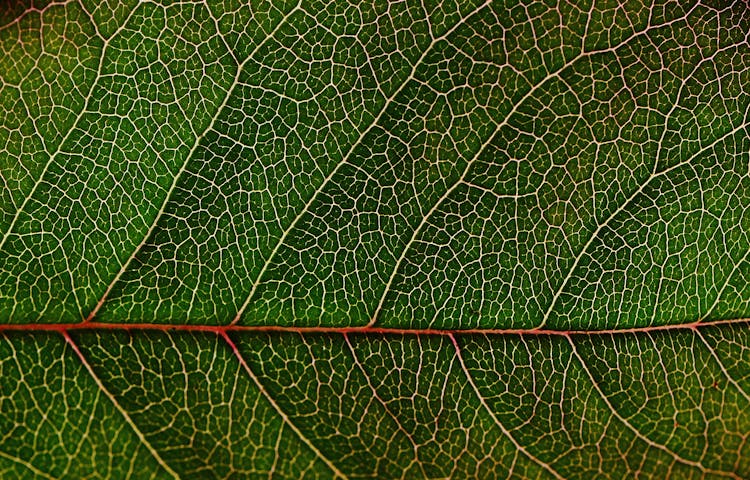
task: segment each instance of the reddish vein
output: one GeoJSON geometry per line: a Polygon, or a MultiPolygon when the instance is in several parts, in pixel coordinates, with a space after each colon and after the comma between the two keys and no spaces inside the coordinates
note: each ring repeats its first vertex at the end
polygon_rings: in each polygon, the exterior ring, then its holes
{"type": "Polygon", "coordinates": [[[590,336],[646,333],[681,330],[694,330],[713,326],[746,325],[750,322],[750,318],[709,321],[696,321],[690,323],[614,329],[587,330],[579,329],[559,330],[553,329],[515,328],[505,329],[491,328],[487,329],[477,328],[462,329],[412,328],[394,328],[370,326],[358,326],[340,327],[326,326],[314,327],[258,325],[254,326],[236,325],[188,325],[184,324],[120,323],[89,322],[71,323],[46,323],[4,324],[0,325],[0,332],[15,331],[27,332],[42,331],[63,333],[76,330],[123,331],[155,331],[170,332],[175,331],[198,332],[207,332],[222,335],[233,332],[320,334],[424,335],[448,336],[453,335],[529,335],[542,336],[546,335],[561,336],[583,335],[590,336]]]}

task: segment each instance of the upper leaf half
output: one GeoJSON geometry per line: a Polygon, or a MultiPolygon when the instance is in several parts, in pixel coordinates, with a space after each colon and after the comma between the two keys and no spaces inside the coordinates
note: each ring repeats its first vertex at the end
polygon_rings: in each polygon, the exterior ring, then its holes
{"type": "Polygon", "coordinates": [[[10,323],[77,321],[221,323],[342,326],[375,324],[397,327],[598,329],[746,316],[750,294],[746,286],[750,194],[748,120],[750,101],[749,15],[745,4],[643,4],[509,2],[444,4],[242,3],[231,2],[95,5],[70,2],[31,9],[1,26],[2,55],[0,245],[0,316],[10,323]]]}

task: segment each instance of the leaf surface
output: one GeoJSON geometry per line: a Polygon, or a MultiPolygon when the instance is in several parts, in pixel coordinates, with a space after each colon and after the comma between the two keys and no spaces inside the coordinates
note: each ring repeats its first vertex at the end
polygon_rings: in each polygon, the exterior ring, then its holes
{"type": "Polygon", "coordinates": [[[748,315],[750,164],[750,13],[743,2],[592,2],[328,2],[93,2],[81,0],[4,7],[0,16],[0,390],[0,474],[10,477],[55,478],[749,478],[750,390],[748,315]]]}

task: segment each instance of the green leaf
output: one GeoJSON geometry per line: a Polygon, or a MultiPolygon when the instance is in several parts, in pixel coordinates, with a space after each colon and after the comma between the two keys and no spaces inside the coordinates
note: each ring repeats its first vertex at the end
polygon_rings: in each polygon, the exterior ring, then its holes
{"type": "Polygon", "coordinates": [[[0,472],[2,478],[750,478],[750,262],[750,10],[745,2],[541,2],[299,2],[6,1],[0,10],[0,472]]]}

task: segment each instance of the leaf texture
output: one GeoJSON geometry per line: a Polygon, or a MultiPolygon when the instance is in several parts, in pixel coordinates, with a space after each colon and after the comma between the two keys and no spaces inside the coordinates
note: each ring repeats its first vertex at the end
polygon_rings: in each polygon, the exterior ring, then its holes
{"type": "Polygon", "coordinates": [[[65,0],[2,6],[0,26],[0,476],[33,478],[750,478],[750,368],[748,256],[750,249],[750,12],[745,2],[450,2],[185,2],[65,0]]]}

